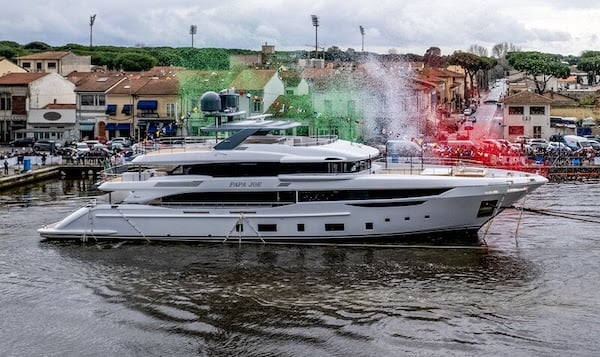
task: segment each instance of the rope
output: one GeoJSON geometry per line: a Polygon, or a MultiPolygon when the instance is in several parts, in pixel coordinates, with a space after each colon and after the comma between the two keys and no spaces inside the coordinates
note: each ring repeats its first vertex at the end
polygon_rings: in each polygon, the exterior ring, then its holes
{"type": "MultiPolygon", "coordinates": [[[[238,219],[235,223],[232,228],[226,236],[222,243],[224,243],[228,240],[232,233],[238,226],[238,225],[242,224],[242,228],[244,226],[243,223],[246,223],[248,227],[250,227],[258,237],[264,245],[264,243],[266,243],[260,234],[250,223],[243,213],[240,213],[240,215],[238,219]]],[[[237,232],[239,233],[238,237],[239,243],[241,243],[242,235],[242,229],[237,232]]]]}
{"type": "Polygon", "coordinates": [[[513,207],[522,211],[526,211],[543,215],[558,217],[590,223],[595,223],[600,224],[600,216],[596,215],[588,214],[578,214],[574,215],[574,214],[568,212],[564,212],[548,210],[540,209],[529,208],[519,207],[521,208],[513,207]],[[593,218],[597,218],[596,220],[585,218],[586,217],[593,218]]]}
{"type": "Polygon", "coordinates": [[[514,239],[515,239],[515,243],[517,247],[519,246],[518,241],[518,232],[522,216],[524,210],[523,209],[527,196],[526,194],[523,198],[523,204],[522,202],[520,213],[517,222],[514,239]]]}
{"type": "Polygon", "coordinates": [[[147,243],[150,243],[150,241],[141,230],[136,227],[123,213],[117,206],[116,209],[121,215],[126,222],[144,238],[147,243]]]}
{"type": "Polygon", "coordinates": [[[95,207],[96,205],[96,200],[94,199],[89,202],[87,206],[87,213],[86,222],[82,238],[82,242],[87,242],[88,240],[87,236],[88,224],[92,227],[91,228],[90,232],[93,239],[97,242],[97,238],[95,236],[93,232],[93,216],[91,213],[91,208],[95,207]]]}

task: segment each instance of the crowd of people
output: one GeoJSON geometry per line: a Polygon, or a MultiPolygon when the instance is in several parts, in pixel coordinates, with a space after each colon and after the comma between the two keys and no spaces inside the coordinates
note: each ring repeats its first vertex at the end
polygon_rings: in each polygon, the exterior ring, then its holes
{"type": "Polygon", "coordinates": [[[12,148],[5,150],[0,154],[0,158],[3,162],[3,171],[4,175],[9,175],[11,167],[16,167],[20,170],[24,168],[26,158],[32,159],[34,164],[45,166],[49,157],[61,157],[62,164],[85,165],[98,165],[106,167],[124,164],[125,159],[133,154],[133,150],[113,149],[111,150],[103,146],[92,147],[85,151],[81,151],[70,145],[66,145],[57,149],[52,153],[45,151],[37,151],[32,148],[12,148]]]}

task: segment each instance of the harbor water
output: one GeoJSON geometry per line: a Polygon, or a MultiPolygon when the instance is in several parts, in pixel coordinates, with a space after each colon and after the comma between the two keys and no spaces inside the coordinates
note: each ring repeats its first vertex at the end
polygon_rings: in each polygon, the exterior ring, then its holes
{"type": "Polygon", "coordinates": [[[480,232],[482,246],[405,245],[375,246],[220,244],[59,243],[42,241],[35,229],[60,219],[97,196],[88,180],[66,180],[45,182],[0,193],[0,349],[2,356],[593,356],[600,355],[600,239],[599,184],[566,183],[545,185],[524,199],[524,210],[508,209],[480,232]]]}

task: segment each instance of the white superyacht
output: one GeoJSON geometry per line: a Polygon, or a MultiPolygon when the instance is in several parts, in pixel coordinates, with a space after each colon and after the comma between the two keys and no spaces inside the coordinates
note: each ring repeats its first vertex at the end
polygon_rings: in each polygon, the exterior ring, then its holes
{"type": "Polygon", "coordinates": [[[330,137],[295,136],[289,133],[301,123],[260,118],[219,123],[203,129],[209,131],[234,133],[210,147],[163,150],[136,157],[130,164],[139,171],[124,172],[119,178],[105,181],[98,189],[108,193],[109,203],[91,203],[79,209],[62,220],[37,230],[42,238],[56,240],[131,240],[219,242],[227,241],[290,242],[371,242],[392,241],[399,242],[417,237],[440,237],[462,235],[476,238],[480,228],[504,209],[545,183],[547,179],[539,175],[516,171],[446,166],[419,170],[393,170],[376,162],[381,153],[374,147],[330,137]]]}

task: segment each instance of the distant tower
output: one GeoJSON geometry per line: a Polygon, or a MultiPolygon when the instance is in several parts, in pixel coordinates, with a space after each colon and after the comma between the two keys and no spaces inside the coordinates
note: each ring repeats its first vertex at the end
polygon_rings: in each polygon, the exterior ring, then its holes
{"type": "Polygon", "coordinates": [[[315,28],[315,58],[318,58],[318,35],[319,19],[317,15],[311,15],[312,23],[315,28]]]}
{"type": "Polygon", "coordinates": [[[194,48],[194,36],[197,32],[197,26],[195,25],[191,25],[190,27],[191,43],[191,47],[194,48]]]}
{"type": "Polygon", "coordinates": [[[90,16],[90,49],[92,46],[92,32],[94,23],[96,18],[96,14],[90,16]]]}

